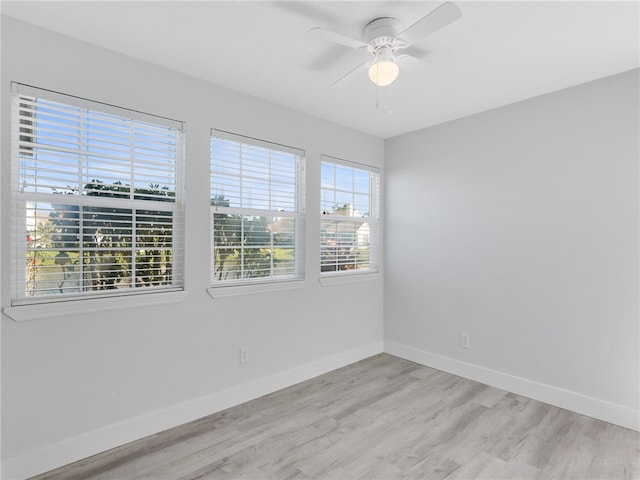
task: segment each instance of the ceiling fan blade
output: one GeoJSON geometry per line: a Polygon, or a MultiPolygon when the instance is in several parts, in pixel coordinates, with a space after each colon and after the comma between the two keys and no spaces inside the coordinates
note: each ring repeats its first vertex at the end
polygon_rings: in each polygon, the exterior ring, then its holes
{"type": "Polygon", "coordinates": [[[359,64],[353,68],[336,80],[330,85],[331,87],[335,86],[351,75],[353,73],[364,66],[369,64],[371,62],[368,60],[359,64]]]}
{"type": "Polygon", "coordinates": [[[404,54],[397,57],[400,63],[401,69],[410,72],[424,72],[435,67],[441,67],[440,65],[436,64],[429,60],[425,58],[418,57],[408,54],[404,54]]]}
{"type": "Polygon", "coordinates": [[[315,27],[308,31],[317,38],[334,43],[356,49],[366,47],[366,44],[359,40],[353,39],[333,31],[329,30],[319,27],[315,27]]]}
{"type": "Polygon", "coordinates": [[[410,45],[438,31],[461,17],[462,13],[456,5],[450,2],[446,2],[419,20],[399,34],[394,38],[402,38],[410,45]]]}
{"type": "Polygon", "coordinates": [[[402,65],[409,65],[410,67],[416,67],[413,69],[423,68],[426,66],[445,68],[442,64],[435,61],[430,57],[430,52],[420,47],[413,45],[407,48],[399,50],[395,56],[402,62],[402,65]]]}
{"type": "Polygon", "coordinates": [[[333,44],[320,56],[308,63],[307,68],[317,71],[322,71],[330,68],[334,68],[336,64],[340,64],[346,58],[352,54],[352,51],[345,48],[341,45],[333,44]]]}
{"type": "Polygon", "coordinates": [[[429,56],[430,52],[416,45],[413,45],[408,47],[397,50],[395,56],[398,58],[404,58],[409,56],[428,63],[430,62],[429,56]]]}

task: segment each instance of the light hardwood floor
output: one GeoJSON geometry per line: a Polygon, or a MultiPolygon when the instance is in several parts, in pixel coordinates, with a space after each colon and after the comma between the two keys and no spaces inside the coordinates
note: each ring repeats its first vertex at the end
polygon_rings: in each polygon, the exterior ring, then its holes
{"type": "Polygon", "coordinates": [[[180,480],[195,479],[506,479],[640,479],[640,434],[636,432],[384,354],[381,354],[305,382],[198,420],[109,451],[34,478],[79,480],[118,479],[180,480]]]}

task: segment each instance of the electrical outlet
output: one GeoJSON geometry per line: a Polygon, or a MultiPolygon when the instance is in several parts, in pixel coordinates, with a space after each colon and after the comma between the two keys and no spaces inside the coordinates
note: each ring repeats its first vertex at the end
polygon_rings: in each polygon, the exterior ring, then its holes
{"type": "Polygon", "coordinates": [[[460,347],[462,348],[469,349],[470,347],[470,338],[469,334],[465,333],[461,333],[460,336],[460,347]]]}
{"type": "Polygon", "coordinates": [[[240,364],[244,364],[248,363],[249,360],[248,347],[244,346],[239,348],[239,362],[240,364]]]}

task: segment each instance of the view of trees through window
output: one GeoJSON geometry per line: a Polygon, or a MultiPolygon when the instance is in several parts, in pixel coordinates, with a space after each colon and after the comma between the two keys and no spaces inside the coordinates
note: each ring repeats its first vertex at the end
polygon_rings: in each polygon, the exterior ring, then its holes
{"type": "MultiPolygon", "coordinates": [[[[173,267],[173,215],[170,211],[93,206],[64,203],[66,195],[60,192],[60,203],[32,203],[27,206],[28,214],[33,220],[27,229],[26,242],[26,292],[28,296],[47,294],[83,292],[131,287],[172,285],[173,267]]],[[[129,186],[118,183],[107,186],[96,180],[87,196],[109,198],[128,190],[129,186]]],[[[135,194],[141,196],[150,194],[163,195],[169,200],[175,194],[152,184],[149,189],[136,189],[135,194]]]]}
{"type": "MultiPolygon", "coordinates": [[[[287,217],[246,215],[216,212],[214,208],[213,218],[214,270],[214,280],[232,280],[265,277],[292,276],[296,273],[295,268],[295,219],[287,217]]],[[[223,197],[214,197],[211,202],[212,207],[228,207],[230,202],[223,197]]]]}
{"type": "Polygon", "coordinates": [[[14,143],[14,167],[16,171],[13,250],[15,255],[15,278],[14,297],[18,299],[46,295],[81,294],[127,288],[177,286],[181,280],[181,272],[177,272],[176,249],[180,247],[181,226],[177,195],[177,168],[181,161],[181,131],[177,128],[26,95],[15,95],[13,121],[19,126],[14,143]]]}
{"type": "Polygon", "coordinates": [[[302,220],[301,191],[302,152],[281,151],[283,147],[262,142],[258,145],[243,141],[244,137],[222,138],[213,135],[211,142],[211,204],[212,226],[212,283],[291,278],[301,276],[301,252],[298,228],[302,220]]]}
{"type": "MultiPolygon", "coordinates": [[[[108,112],[15,92],[13,98],[13,196],[14,300],[47,295],[101,293],[120,289],[182,287],[183,232],[180,178],[184,159],[182,123],[165,119],[159,124],[116,113],[124,110],[109,106],[108,112]]],[[[297,149],[214,130],[211,137],[211,284],[304,277],[304,152],[297,149]]],[[[376,170],[324,156],[321,163],[321,220],[320,224],[321,272],[377,269],[377,256],[379,176],[376,170]]]]}

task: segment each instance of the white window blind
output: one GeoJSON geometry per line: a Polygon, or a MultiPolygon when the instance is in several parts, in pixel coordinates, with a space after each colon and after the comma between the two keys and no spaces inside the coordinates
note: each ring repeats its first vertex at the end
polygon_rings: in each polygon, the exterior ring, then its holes
{"type": "Polygon", "coordinates": [[[211,282],[213,286],[298,279],[304,276],[303,236],[304,226],[304,152],[293,148],[240,136],[212,129],[211,146],[211,187],[212,253],[211,282]]]}
{"type": "Polygon", "coordinates": [[[321,273],[337,272],[346,273],[372,273],[378,271],[380,235],[379,204],[380,177],[377,169],[329,157],[323,155],[321,165],[321,273]]]}
{"type": "Polygon", "coordinates": [[[183,252],[182,171],[184,163],[183,123],[22,85],[13,84],[12,111],[13,266],[12,305],[179,289],[183,287],[183,252]]]}

